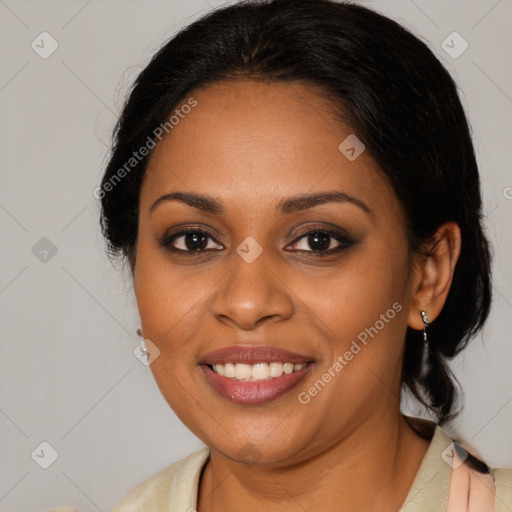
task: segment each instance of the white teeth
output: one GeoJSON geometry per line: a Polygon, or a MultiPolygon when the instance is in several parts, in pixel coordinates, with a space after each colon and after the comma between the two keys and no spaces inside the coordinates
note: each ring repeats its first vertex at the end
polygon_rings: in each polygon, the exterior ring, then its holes
{"type": "Polygon", "coordinates": [[[252,365],[251,377],[256,380],[261,380],[268,379],[270,375],[270,371],[269,366],[267,363],[260,363],[252,365]]]}
{"type": "Polygon", "coordinates": [[[263,362],[251,365],[239,363],[237,364],[228,363],[224,364],[213,364],[213,370],[220,375],[237,380],[252,381],[259,381],[266,380],[282,376],[283,374],[290,374],[304,368],[306,363],[295,364],[291,363],[271,362],[269,363],[263,362]]]}
{"type": "Polygon", "coordinates": [[[285,363],[283,366],[283,371],[285,374],[289,374],[293,372],[294,370],[294,365],[291,363],[285,363]]]}
{"type": "Polygon", "coordinates": [[[252,366],[247,364],[236,364],[235,367],[235,375],[236,379],[241,380],[246,380],[250,378],[251,378],[252,370],[252,366]]]}
{"type": "Polygon", "coordinates": [[[228,363],[224,365],[216,365],[217,367],[222,366],[224,366],[224,374],[226,377],[233,378],[235,377],[235,365],[230,363],[228,363]]]}
{"type": "Polygon", "coordinates": [[[215,371],[220,375],[224,376],[225,374],[225,369],[224,365],[213,365],[215,371]]]}
{"type": "Polygon", "coordinates": [[[282,375],[283,371],[283,363],[279,362],[274,362],[270,363],[269,368],[270,377],[279,377],[282,375]]]}

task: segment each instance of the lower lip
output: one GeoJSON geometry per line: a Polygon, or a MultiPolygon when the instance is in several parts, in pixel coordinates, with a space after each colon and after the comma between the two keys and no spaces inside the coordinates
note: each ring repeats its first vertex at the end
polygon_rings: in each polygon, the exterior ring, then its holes
{"type": "Polygon", "coordinates": [[[311,364],[309,362],[305,367],[298,371],[267,380],[253,382],[237,380],[222,376],[213,371],[208,365],[200,365],[203,371],[209,384],[220,394],[229,401],[239,404],[254,405],[266,403],[276,399],[289,391],[297,385],[304,377],[310,368],[311,364]]]}

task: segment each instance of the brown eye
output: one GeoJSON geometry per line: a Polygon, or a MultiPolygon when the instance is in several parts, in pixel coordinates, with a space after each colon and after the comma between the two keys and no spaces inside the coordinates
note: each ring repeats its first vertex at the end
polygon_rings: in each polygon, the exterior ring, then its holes
{"type": "Polygon", "coordinates": [[[179,252],[202,252],[208,250],[219,250],[217,247],[223,248],[215,244],[210,234],[202,230],[188,228],[164,238],[161,242],[162,246],[172,251],[179,252]],[[211,241],[214,244],[210,244],[211,241]]]}
{"type": "Polygon", "coordinates": [[[293,244],[294,248],[299,251],[310,252],[316,255],[328,255],[336,253],[352,245],[353,242],[345,235],[321,229],[313,229],[301,235],[293,244]]]}
{"type": "Polygon", "coordinates": [[[312,249],[316,251],[321,251],[330,249],[331,243],[333,240],[329,234],[319,232],[317,233],[311,234],[307,236],[306,241],[309,246],[312,249]]]}

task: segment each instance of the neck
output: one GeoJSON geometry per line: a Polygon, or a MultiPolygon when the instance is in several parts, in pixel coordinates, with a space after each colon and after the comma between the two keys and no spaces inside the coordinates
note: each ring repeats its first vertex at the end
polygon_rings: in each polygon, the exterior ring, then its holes
{"type": "Polygon", "coordinates": [[[322,509],[326,511],[339,510],[342,502],[344,511],[375,510],[398,510],[405,500],[430,442],[418,436],[398,411],[389,415],[370,418],[334,446],[330,446],[322,453],[303,462],[285,468],[259,465],[249,466],[231,461],[213,450],[201,478],[198,505],[199,512],[215,512],[221,510],[225,512],[239,511],[242,503],[244,508],[255,511],[264,510],[295,511],[301,507],[305,510],[322,509]]]}

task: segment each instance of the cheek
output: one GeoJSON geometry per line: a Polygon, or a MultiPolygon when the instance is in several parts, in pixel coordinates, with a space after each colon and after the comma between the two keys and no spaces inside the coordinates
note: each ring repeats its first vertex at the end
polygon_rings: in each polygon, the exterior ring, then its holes
{"type": "Polygon", "coordinates": [[[141,239],[137,251],[137,261],[134,277],[134,289],[138,308],[141,319],[143,336],[156,344],[160,350],[160,355],[158,359],[152,366],[163,364],[174,372],[178,366],[177,353],[181,361],[191,357],[190,345],[186,339],[197,326],[198,320],[196,310],[200,305],[201,294],[197,284],[192,284],[193,278],[171,268],[164,252],[141,239]]]}
{"type": "Polygon", "coordinates": [[[407,323],[406,307],[407,257],[404,243],[389,244],[375,240],[364,249],[359,251],[336,275],[322,283],[322,294],[313,294],[305,288],[299,292],[302,296],[310,297],[309,306],[320,320],[324,335],[329,342],[330,348],[328,356],[319,369],[316,378],[327,377],[332,383],[314,407],[319,407],[316,413],[320,414],[329,402],[337,412],[341,408],[348,413],[371,403],[376,404],[386,400],[387,390],[396,389],[399,381],[403,344],[407,323]],[[336,377],[327,376],[329,369],[336,377]]]}
{"type": "Polygon", "coordinates": [[[134,283],[134,289],[138,306],[142,321],[146,326],[147,331],[159,338],[164,337],[188,312],[192,313],[205,289],[204,278],[200,283],[196,277],[193,266],[183,267],[171,265],[169,257],[165,250],[152,240],[147,233],[150,229],[142,231],[137,250],[137,264],[135,268],[134,283]]]}
{"type": "Polygon", "coordinates": [[[326,343],[325,358],[310,381],[300,389],[302,403],[312,416],[322,417],[334,437],[339,427],[369,409],[373,410],[397,398],[404,336],[407,324],[406,305],[406,253],[399,246],[373,242],[366,250],[362,250],[335,275],[320,283],[321,294],[311,291],[311,281],[303,283],[303,288],[296,293],[308,298],[307,307],[316,314],[309,316],[319,325],[326,343]]]}
{"type": "MultiPolygon", "coordinates": [[[[304,299],[314,316],[321,320],[325,328],[325,333],[340,349],[348,341],[354,339],[367,328],[373,325],[391,308],[389,315],[395,318],[395,310],[404,308],[392,307],[396,303],[404,306],[407,277],[406,269],[407,265],[405,250],[401,244],[389,245],[376,239],[353,253],[349,259],[331,273],[320,280],[314,279],[298,279],[293,287],[298,296],[304,299]]],[[[401,321],[391,329],[393,322],[386,323],[386,332],[403,328],[401,321]]]]}
{"type": "Polygon", "coordinates": [[[157,346],[160,352],[157,358],[152,363],[150,368],[156,383],[167,402],[185,424],[189,424],[197,416],[205,412],[195,408],[196,401],[190,400],[191,383],[195,377],[191,372],[196,371],[195,361],[197,348],[194,344],[194,336],[200,328],[201,319],[205,315],[200,315],[201,297],[204,293],[204,285],[192,284],[193,278],[188,278],[178,271],[171,269],[168,262],[153,249],[146,254],[145,246],[141,243],[134,280],[134,288],[144,336],[157,346]]]}

